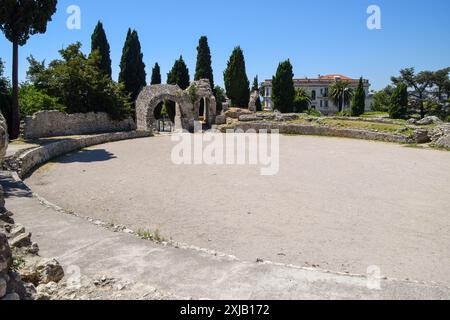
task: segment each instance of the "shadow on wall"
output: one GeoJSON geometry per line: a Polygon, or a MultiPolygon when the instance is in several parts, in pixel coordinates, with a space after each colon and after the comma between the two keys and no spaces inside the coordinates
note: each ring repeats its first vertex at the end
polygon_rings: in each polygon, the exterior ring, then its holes
{"type": "Polygon", "coordinates": [[[98,149],[96,150],[84,150],[74,153],[69,154],[55,160],[52,162],[59,163],[85,163],[102,162],[118,158],[115,155],[103,149],[98,149]]]}

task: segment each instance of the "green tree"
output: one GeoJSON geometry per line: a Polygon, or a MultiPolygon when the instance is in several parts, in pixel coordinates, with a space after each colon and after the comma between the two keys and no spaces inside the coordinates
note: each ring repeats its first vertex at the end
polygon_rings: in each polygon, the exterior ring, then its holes
{"type": "Polygon", "coordinates": [[[146,86],[146,78],[145,65],[143,61],[143,54],[141,51],[141,47],[138,35],[138,33],[134,30],[129,29],[128,31],[126,40],[123,48],[120,66],[119,82],[123,84],[126,92],[130,94],[131,101],[133,105],[143,87],[146,86]]]}
{"type": "MultiPolygon", "coordinates": [[[[256,75],[253,81],[253,83],[251,91],[254,92],[258,92],[258,94],[260,93],[260,89],[259,85],[258,76],[256,75]]],[[[261,100],[259,95],[258,98],[256,101],[256,110],[257,112],[262,111],[262,105],[261,100]]]]}
{"type": "Polygon", "coordinates": [[[131,115],[131,106],[129,100],[129,95],[125,93],[123,85],[115,83],[102,71],[98,68],[98,64],[101,58],[98,51],[95,51],[87,57],[81,52],[81,44],[77,43],[68,46],[68,47],[59,51],[61,59],[51,61],[47,68],[43,62],[36,61],[31,55],[28,59],[30,65],[27,75],[29,80],[38,93],[31,92],[36,98],[39,94],[39,99],[47,99],[43,94],[57,99],[58,103],[69,113],[105,112],[115,119],[120,119],[131,115]]]}
{"type": "Polygon", "coordinates": [[[110,46],[107,39],[106,34],[104,30],[102,22],[99,21],[97,24],[91,37],[91,52],[98,51],[101,57],[99,63],[98,68],[111,78],[112,76],[112,71],[110,53],[110,46]]]}
{"type": "Polygon", "coordinates": [[[233,51],[228,61],[226,70],[224,72],[224,80],[227,97],[231,99],[232,105],[236,107],[247,108],[249,103],[250,93],[249,87],[250,85],[246,72],[245,62],[244,55],[242,50],[238,45],[233,51]]]}
{"type": "Polygon", "coordinates": [[[311,103],[311,98],[309,94],[305,89],[301,88],[300,88],[295,91],[294,104],[294,112],[299,113],[300,113],[304,112],[308,110],[311,103]]]}
{"type": "Polygon", "coordinates": [[[19,92],[19,103],[21,115],[23,117],[28,116],[32,116],[34,113],[45,110],[57,110],[62,112],[66,111],[64,106],[59,103],[58,98],[52,97],[42,91],[37,89],[34,85],[27,83],[21,85],[19,92]]]}
{"type": "Polygon", "coordinates": [[[195,73],[194,80],[207,79],[210,81],[211,88],[214,89],[215,85],[214,86],[214,81],[210,49],[208,44],[208,40],[206,36],[202,36],[199,40],[199,44],[197,48],[197,56],[196,69],[195,73]]]}
{"type": "Polygon", "coordinates": [[[415,72],[415,68],[408,68],[400,70],[400,77],[392,77],[391,79],[394,84],[397,85],[401,83],[405,84],[412,89],[408,94],[413,97],[418,101],[419,107],[419,111],[422,118],[426,117],[426,109],[424,104],[428,94],[427,91],[432,86],[434,77],[434,73],[430,71],[423,71],[417,74],[415,72]]]}
{"type": "Polygon", "coordinates": [[[283,113],[288,113],[293,112],[294,105],[295,91],[293,79],[293,69],[292,65],[289,60],[280,63],[277,69],[276,75],[272,78],[272,94],[271,98],[273,102],[276,109],[283,113]]]}
{"type": "Polygon", "coordinates": [[[383,112],[387,112],[389,111],[390,99],[394,90],[394,88],[390,85],[385,88],[374,93],[373,95],[372,102],[372,110],[374,111],[383,112]]]}
{"type": "Polygon", "coordinates": [[[331,85],[330,88],[330,97],[334,104],[339,106],[339,112],[342,112],[344,107],[350,103],[353,95],[353,89],[351,88],[349,83],[345,81],[337,81],[331,85]]]}
{"type": "Polygon", "coordinates": [[[408,86],[403,83],[398,83],[391,97],[389,109],[390,117],[394,119],[401,119],[405,118],[407,114],[408,102],[408,86]]]}
{"type": "Polygon", "coordinates": [[[18,74],[19,65],[18,60],[18,54],[19,46],[24,46],[32,34],[45,33],[47,28],[47,24],[51,19],[52,16],[56,11],[57,0],[2,0],[0,6],[0,28],[10,42],[12,42],[13,48],[12,102],[11,115],[11,138],[15,139],[19,136],[20,124],[20,116],[18,100],[19,87],[18,74]]]}
{"type": "Polygon", "coordinates": [[[158,63],[155,63],[155,64],[152,70],[151,81],[151,85],[155,85],[160,84],[162,83],[161,78],[160,67],[158,63]]]}
{"type": "Polygon", "coordinates": [[[363,82],[363,78],[361,77],[357,88],[353,96],[352,103],[352,116],[356,116],[356,117],[360,116],[365,113],[365,104],[366,96],[363,82]]]}
{"type": "Polygon", "coordinates": [[[214,89],[216,101],[216,112],[217,114],[221,114],[222,110],[222,105],[225,101],[226,103],[226,97],[225,90],[221,87],[216,85],[214,89]]]}
{"type": "MultiPolygon", "coordinates": [[[[433,84],[436,88],[436,90],[435,94],[437,98],[439,101],[443,101],[443,94],[445,94],[447,90],[447,87],[450,83],[449,75],[450,69],[450,68],[445,68],[434,72],[432,80],[433,80],[433,84]]],[[[448,100],[448,95],[447,98],[448,100]]]]}
{"type": "Polygon", "coordinates": [[[169,73],[168,72],[167,79],[167,83],[170,84],[177,85],[183,90],[187,89],[189,87],[190,83],[189,69],[187,67],[184,61],[182,56],[181,55],[179,59],[175,61],[174,65],[169,73]]]}

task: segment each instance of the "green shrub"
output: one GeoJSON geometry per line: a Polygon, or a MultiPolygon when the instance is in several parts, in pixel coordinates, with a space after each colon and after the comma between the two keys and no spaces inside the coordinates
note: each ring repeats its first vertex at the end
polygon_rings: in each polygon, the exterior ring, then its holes
{"type": "Polygon", "coordinates": [[[319,111],[314,109],[310,109],[306,111],[307,114],[314,117],[323,117],[323,114],[319,111]]]}
{"type": "Polygon", "coordinates": [[[68,113],[106,112],[114,119],[122,119],[128,117],[131,113],[132,108],[129,95],[125,91],[124,85],[114,82],[102,71],[98,68],[100,57],[98,51],[95,51],[87,57],[81,51],[81,44],[77,43],[68,46],[68,47],[59,51],[62,59],[51,61],[47,68],[43,62],[39,62],[32,57],[28,58],[30,65],[27,75],[30,80],[32,85],[42,93],[58,99],[59,103],[65,107],[68,113]]]}
{"type": "Polygon", "coordinates": [[[52,97],[34,87],[33,85],[29,84],[24,84],[20,87],[19,96],[19,103],[21,115],[22,117],[26,116],[30,116],[37,112],[45,110],[57,110],[65,113],[65,107],[59,103],[57,98],[52,97]]]}
{"type": "Polygon", "coordinates": [[[352,116],[352,112],[349,110],[344,110],[336,114],[337,116],[344,117],[350,117],[352,116]]]}

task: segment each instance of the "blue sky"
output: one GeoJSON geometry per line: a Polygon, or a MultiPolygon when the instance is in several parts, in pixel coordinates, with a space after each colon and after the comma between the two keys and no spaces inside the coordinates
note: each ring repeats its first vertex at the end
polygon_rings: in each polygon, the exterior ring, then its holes
{"type": "MultiPolygon", "coordinates": [[[[160,64],[164,80],[175,59],[182,54],[188,65],[192,78],[195,70],[196,48],[200,35],[207,35],[211,47],[215,80],[218,84],[223,85],[223,71],[231,51],[238,44],[244,49],[249,79],[259,74],[260,80],[271,77],[280,61],[289,58],[293,64],[296,77],[315,77],[319,74],[339,73],[353,77],[363,76],[371,81],[373,89],[380,89],[389,83],[390,76],[396,75],[401,68],[414,66],[418,70],[428,69],[432,70],[450,66],[450,41],[448,41],[450,0],[430,0],[426,1],[410,0],[270,0],[197,0],[193,1],[127,0],[58,0],[58,10],[49,26],[46,34],[33,36],[20,51],[20,78],[24,81],[27,67],[26,57],[32,54],[38,59],[48,61],[58,57],[58,50],[76,41],[81,41],[85,52],[90,51],[90,37],[97,20],[103,21],[111,47],[114,78],[118,75],[121,51],[128,27],[138,30],[149,77],[155,61],[160,64]],[[367,15],[366,10],[371,3],[380,6],[382,13],[382,30],[369,30],[366,26],[367,15]],[[71,5],[78,5],[81,9],[81,30],[66,29],[67,8],[71,5]]],[[[11,73],[11,45],[0,35],[0,56],[7,64],[7,75],[11,73]]]]}

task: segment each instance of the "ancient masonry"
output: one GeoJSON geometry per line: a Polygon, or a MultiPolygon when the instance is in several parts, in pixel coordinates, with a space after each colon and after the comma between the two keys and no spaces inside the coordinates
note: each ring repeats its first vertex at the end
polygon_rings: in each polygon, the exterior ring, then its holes
{"type": "Polygon", "coordinates": [[[216,101],[208,79],[194,81],[185,91],[176,85],[153,85],[145,87],[138,96],[136,103],[136,112],[137,130],[150,131],[157,129],[155,114],[156,107],[162,102],[166,100],[172,101],[176,103],[175,130],[185,129],[191,132],[194,128],[194,122],[203,120],[206,125],[211,125],[215,124],[216,114],[216,101]],[[202,113],[204,119],[200,119],[202,113]],[[204,110],[199,109],[204,108],[204,110]]]}
{"type": "Polygon", "coordinates": [[[26,117],[24,123],[23,134],[25,139],[35,139],[47,137],[66,136],[108,132],[131,131],[137,129],[133,119],[130,118],[119,121],[112,120],[107,113],[66,114],[58,111],[42,111],[36,113],[32,116],[26,117]]]}

